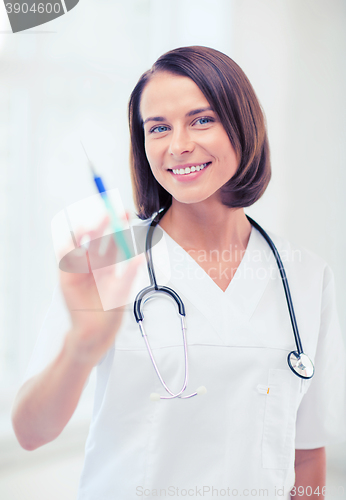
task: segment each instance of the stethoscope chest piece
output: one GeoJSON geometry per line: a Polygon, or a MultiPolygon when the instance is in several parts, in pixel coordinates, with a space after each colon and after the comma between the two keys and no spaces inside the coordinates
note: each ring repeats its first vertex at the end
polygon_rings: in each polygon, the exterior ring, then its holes
{"type": "Polygon", "coordinates": [[[291,369],[295,374],[304,379],[309,379],[313,377],[314,373],[314,366],[311,360],[306,354],[302,353],[299,354],[296,350],[289,353],[287,360],[288,360],[288,364],[291,369]]]}

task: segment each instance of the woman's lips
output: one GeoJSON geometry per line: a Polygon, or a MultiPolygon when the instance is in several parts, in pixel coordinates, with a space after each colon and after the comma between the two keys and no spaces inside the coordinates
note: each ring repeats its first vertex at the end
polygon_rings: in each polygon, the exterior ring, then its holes
{"type": "Polygon", "coordinates": [[[204,171],[210,166],[211,162],[207,162],[207,165],[202,169],[198,171],[192,172],[191,172],[188,174],[174,174],[172,170],[170,170],[171,175],[176,179],[179,181],[184,182],[188,182],[194,180],[203,174],[204,171]]]}

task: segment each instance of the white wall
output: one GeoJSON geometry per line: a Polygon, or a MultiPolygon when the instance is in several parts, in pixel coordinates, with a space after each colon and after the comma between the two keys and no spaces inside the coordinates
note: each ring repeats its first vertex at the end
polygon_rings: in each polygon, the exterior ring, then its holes
{"type": "Polygon", "coordinates": [[[280,2],[273,0],[244,0],[232,2],[233,10],[232,55],[244,70],[253,84],[267,116],[272,157],[273,173],[272,181],[266,194],[253,209],[260,219],[269,227],[322,256],[332,267],[335,273],[340,318],[345,333],[346,327],[346,310],[343,306],[346,298],[346,270],[343,253],[346,243],[343,218],[346,213],[346,198],[342,189],[346,181],[345,100],[346,76],[345,54],[346,50],[346,3],[342,0],[291,0],[280,2]]]}
{"type": "MultiPolygon", "coordinates": [[[[325,258],[335,271],[340,315],[344,332],[346,328],[346,311],[343,306],[346,297],[344,256],[345,240],[342,217],[345,213],[345,136],[346,78],[345,71],[346,3],[341,0],[128,0],[81,0],[76,8],[66,15],[29,33],[11,34],[2,2],[0,8],[0,224],[2,231],[0,242],[0,434],[8,434],[10,405],[24,372],[57,278],[57,271],[50,231],[50,223],[55,214],[70,204],[95,193],[80,144],[80,137],[87,142],[88,151],[104,176],[109,188],[119,187],[125,206],[133,210],[128,162],[127,100],[139,76],[165,51],[178,46],[199,44],[213,47],[227,53],[242,67],[252,83],[266,113],[272,154],[273,177],[266,194],[248,213],[266,227],[286,236],[325,258]]],[[[91,401],[80,412],[80,419],[89,418],[91,401]]],[[[339,469],[344,456],[338,447],[334,452],[339,469]]]]}

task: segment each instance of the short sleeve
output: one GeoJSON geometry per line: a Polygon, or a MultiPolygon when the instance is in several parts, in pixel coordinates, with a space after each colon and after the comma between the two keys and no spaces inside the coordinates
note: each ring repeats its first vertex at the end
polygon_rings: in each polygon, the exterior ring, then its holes
{"type": "Polygon", "coordinates": [[[333,273],[327,265],[324,272],[321,306],[320,328],[314,364],[315,368],[315,373],[298,409],[296,428],[296,449],[312,449],[322,447],[333,443],[342,441],[346,439],[346,413],[345,408],[346,376],[345,370],[346,362],[346,354],[338,317],[336,306],[334,278],[333,273]]]}
{"type": "Polygon", "coordinates": [[[52,301],[44,320],[41,328],[28,366],[22,384],[30,378],[39,373],[58,355],[63,345],[66,334],[71,326],[70,317],[59,283],[54,290],[52,301]]]}

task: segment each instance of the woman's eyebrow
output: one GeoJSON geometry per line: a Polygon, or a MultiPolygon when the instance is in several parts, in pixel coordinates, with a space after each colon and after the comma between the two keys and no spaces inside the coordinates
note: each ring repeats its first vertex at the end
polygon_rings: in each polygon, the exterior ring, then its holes
{"type": "Polygon", "coordinates": [[[193,116],[197,114],[202,113],[206,111],[213,111],[213,109],[209,106],[207,107],[196,109],[191,111],[186,114],[186,117],[191,116],[193,116]]]}
{"type": "MultiPolygon", "coordinates": [[[[185,115],[186,117],[193,116],[200,113],[207,111],[213,111],[213,110],[210,106],[208,107],[195,109],[190,111],[185,115]]],[[[164,121],[166,120],[165,117],[159,116],[155,116],[157,117],[148,117],[143,123],[143,125],[150,121],[161,122],[159,121],[164,121]]]]}
{"type": "Polygon", "coordinates": [[[150,117],[146,119],[143,123],[144,126],[147,122],[151,121],[155,121],[157,122],[161,121],[165,121],[165,118],[163,117],[158,116],[156,117],[150,117]]]}

